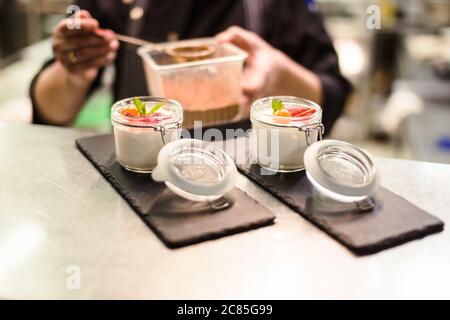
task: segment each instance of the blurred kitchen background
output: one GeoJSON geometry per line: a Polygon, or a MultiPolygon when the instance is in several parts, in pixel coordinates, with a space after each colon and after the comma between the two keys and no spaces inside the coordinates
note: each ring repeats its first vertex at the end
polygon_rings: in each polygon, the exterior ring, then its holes
{"type": "MultiPolygon", "coordinates": [[[[339,121],[330,137],[349,141],[367,149],[376,156],[409,159],[434,162],[450,163],[450,0],[316,0],[315,3],[324,16],[327,27],[334,40],[338,52],[343,73],[354,85],[355,91],[348,103],[345,114],[339,121]],[[370,30],[367,26],[367,20],[373,12],[371,5],[377,5],[381,12],[381,29],[370,30]]],[[[29,123],[31,118],[31,108],[28,96],[29,83],[44,61],[51,56],[51,43],[49,38],[54,27],[63,16],[71,1],[61,0],[0,0],[0,123],[29,123]]],[[[109,131],[109,114],[104,106],[112,103],[107,78],[105,86],[91,98],[75,123],[75,127],[109,131]]]]}

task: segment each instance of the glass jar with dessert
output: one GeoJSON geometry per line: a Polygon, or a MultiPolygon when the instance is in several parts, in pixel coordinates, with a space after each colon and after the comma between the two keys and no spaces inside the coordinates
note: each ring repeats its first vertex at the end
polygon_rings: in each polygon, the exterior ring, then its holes
{"type": "Polygon", "coordinates": [[[137,97],[123,100],[114,104],[112,108],[112,122],[114,129],[115,144],[117,160],[120,165],[127,170],[139,173],[150,173],[156,167],[157,163],[158,154],[165,144],[180,139],[183,120],[183,110],[180,104],[176,101],[163,98],[149,97],[137,97]]]}
{"type": "Polygon", "coordinates": [[[266,169],[278,172],[294,172],[304,170],[304,164],[303,157],[308,146],[322,139],[324,132],[324,127],[321,122],[322,120],[322,108],[314,102],[294,97],[281,96],[279,97],[271,97],[260,99],[253,103],[251,110],[252,134],[256,144],[254,150],[257,163],[262,167],[266,169]]]}
{"type": "Polygon", "coordinates": [[[253,146],[253,158],[260,167],[278,173],[285,173],[301,171],[305,169],[306,175],[313,187],[314,194],[319,198],[322,205],[330,202],[332,207],[335,201],[342,203],[356,203],[358,211],[369,211],[375,208],[376,202],[374,197],[379,185],[380,177],[372,156],[366,151],[346,142],[333,140],[321,140],[324,133],[324,127],[321,122],[322,118],[322,108],[311,101],[293,97],[269,97],[256,101],[252,106],[251,113],[253,146]]]}

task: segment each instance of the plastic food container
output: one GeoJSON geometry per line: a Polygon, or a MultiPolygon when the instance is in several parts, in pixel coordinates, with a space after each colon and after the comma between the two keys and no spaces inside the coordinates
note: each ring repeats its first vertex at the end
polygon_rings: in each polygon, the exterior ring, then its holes
{"type": "Polygon", "coordinates": [[[158,158],[158,165],[152,173],[153,180],[160,182],[165,182],[168,187],[176,194],[186,199],[197,202],[209,202],[216,210],[225,208],[231,205],[225,196],[235,186],[238,174],[236,167],[232,159],[224,152],[210,143],[192,139],[182,139],[171,143],[165,146],[161,151],[158,158]]]}
{"type": "Polygon", "coordinates": [[[320,106],[310,101],[294,97],[283,97],[270,97],[261,99],[254,102],[251,109],[252,135],[255,143],[254,150],[256,153],[255,157],[259,165],[266,169],[278,172],[292,172],[304,170],[304,154],[308,146],[322,139],[324,128],[322,124],[322,110],[320,106]],[[272,106],[274,100],[280,101],[288,109],[292,107],[304,107],[314,111],[314,114],[300,117],[283,117],[274,115],[272,106]]]}
{"type": "Polygon", "coordinates": [[[201,121],[205,124],[215,124],[223,122],[229,122],[239,118],[240,114],[240,101],[242,93],[241,82],[244,62],[247,58],[247,54],[232,44],[219,45],[212,39],[197,39],[191,40],[159,44],[156,49],[151,47],[143,47],[138,50],[138,54],[143,58],[149,91],[154,95],[168,98],[180,101],[184,109],[184,123],[186,127],[192,127],[195,121],[201,121]],[[194,52],[194,59],[187,58],[183,59],[176,55],[178,48],[196,48],[200,48],[208,53],[200,61],[194,52]]]}
{"type": "Polygon", "coordinates": [[[150,110],[157,105],[162,106],[156,113],[150,116],[142,117],[128,116],[123,114],[124,110],[128,108],[136,108],[134,98],[127,99],[117,102],[112,108],[112,123],[114,128],[115,144],[117,160],[121,166],[130,171],[141,173],[149,173],[157,166],[157,158],[160,151],[165,144],[180,138],[183,119],[183,111],[181,105],[175,101],[162,98],[148,97],[138,97],[144,104],[147,110],[150,110]]]}
{"type": "Polygon", "coordinates": [[[344,203],[355,203],[360,211],[367,211],[375,208],[375,201],[372,197],[379,185],[380,177],[371,155],[367,152],[351,144],[345,142],[333,140],[324,140],[313,144],[307,149],[304,156],[304,160],[307,176],[317,194],[321,197],[344,203]]]}

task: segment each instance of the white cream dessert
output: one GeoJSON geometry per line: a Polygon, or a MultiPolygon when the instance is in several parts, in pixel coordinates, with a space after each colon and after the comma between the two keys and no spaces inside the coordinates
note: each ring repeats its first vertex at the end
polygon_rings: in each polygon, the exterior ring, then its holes
{"type": "Polygon", "coordinates": [[[254,103],[251,110],[252,133],[255,145],[253,150],[257,154],[253,154],[254,158],[261,167],[274,171],[281,172],[292,172],[299,171],[304,169],[304,162],[303,157],[306,150],[309,145],[320,140],[323,133],[323,127],[321,123],[322,117],[322,111],[321,107],[310,101],[293,97],[272,97],[259,100],[254,103]]]}
{"type": "Polygon", "coordinates": [[[148,98],[133,98],[120,101],[113,106],[112,113],[112,123],[114,127],[115,144],[117,160],[121,166],[130,171],[141,173],[149,173],[156,167],[158,155],[164,144],[171,142],[180,138],[183,119],[183,112],[182,108],[178,102],[166,99],[146,97],[148,98]]]}

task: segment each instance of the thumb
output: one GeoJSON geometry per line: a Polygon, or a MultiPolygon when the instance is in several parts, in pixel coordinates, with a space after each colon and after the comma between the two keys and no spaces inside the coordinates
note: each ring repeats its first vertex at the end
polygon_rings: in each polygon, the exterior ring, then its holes
{"type": "Polygon", "coordinates": [[[248,52],[249,53],[253,52],[259,47],[261,39],[255,34],[239,27],[234,26],[229,28],[225,31],[221,33],[216,36],[216,41],[221,44],[222,43],[231,43],[248,52]]]}

